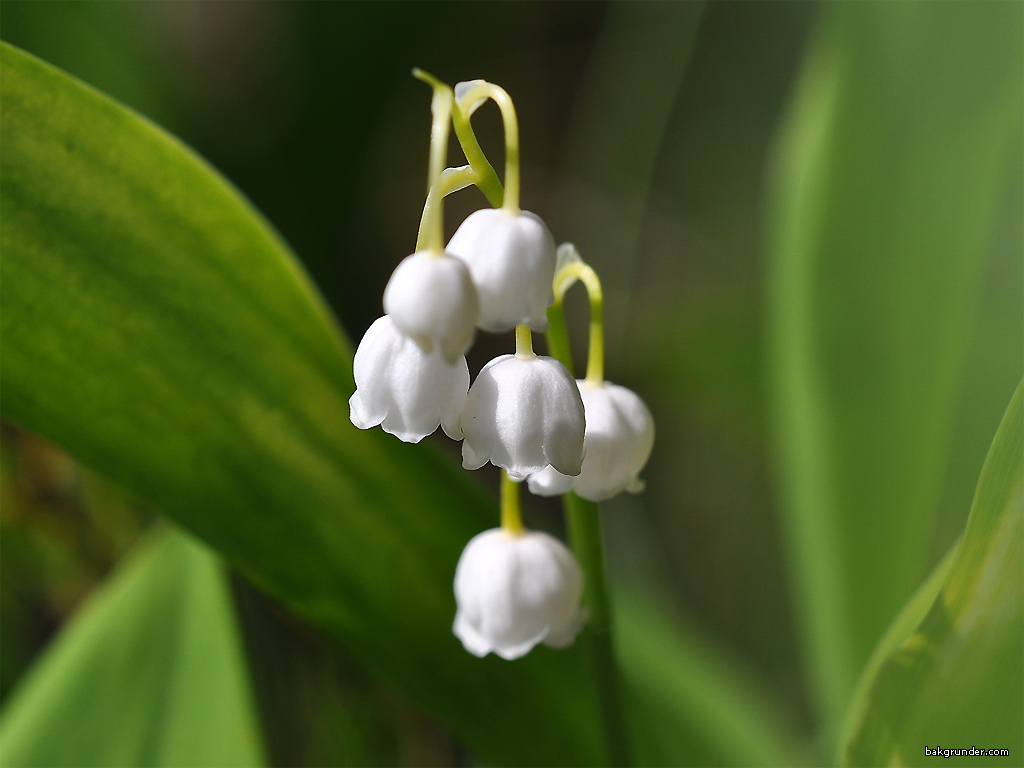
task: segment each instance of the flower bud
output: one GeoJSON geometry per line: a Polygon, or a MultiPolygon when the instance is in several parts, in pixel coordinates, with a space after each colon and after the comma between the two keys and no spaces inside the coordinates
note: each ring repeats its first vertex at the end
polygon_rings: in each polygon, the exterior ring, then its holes
{"type": "Polygon", "coordinates": [[[484,209],[472,213],[453,235],[446,250],[467,264],[480,298],[480,314],[477,324],[483,330],[490,332],[509,331],[518,324],[527,324],[535,331],[544,331],[547,327],[546,309],[554,300],[552,286],[556,260],[554,239],[544,222],[535,214],[523,211],[518,214],[511,214],[500,209],[484,209]]]}
{"type": "Polygon", "coordinates": [[[634,493],[643,490],[643,481],[638,478],[652,451],[655,431],[652,415],[639,396],[627,388],[606,382],[595,384],[577,380],[585,408],[586,424],[585,440],[586,452],[581,471],[577,477],[569,477],[550,467],[528,477],[528,489],[539,496],[561,495],[571,490],[584,499],[599,501],[613,497],[624,490],[634,493]]]}
{"type": "Polygon", "coordinates": [[[556,649],[571,645],[586,620],[586,611],[580,607],[583,585],[583,575],[575,557],[561,542],[545,533],[532,531],[516,534],[497,528],[478,534],[465,547],[456,569],[454,586],[457,608],[453,631],[470,653],[482,657],[492,652],[508,660],[520,658],[541,642],[556,649]]]}
{"type": "Polygon", "coordinates": [[[451,365],[472,345],[479,311],[479,299],[468,270],[464,263],[448,254],[436,254],[423,250],[404,259],[394,271],[385,289],[383,300],[384,312],[391,317],[396,327],[419,344],[425,352],[431,352],[436,344],[451,365]]]}
{"type": "Polygon", "coordinates": [[[449,365],[437,350],[427,354],[412,340],[399,331],[390,317],[386,315],[373,323],[362,338],[354,356],[354,376],[357,388],[350,400],[350,417],[353,424],[363,430],[379,425],[387,432],[406,442],[416,443],[435,431],[440,424],[449,438],[458,439],[462,437],[459,420],[469,386],[469,373],[465,358],[460,356],[454,365],[449,365]]]}
{"type": "Polygon", "coordinates": [[[578,475],[583,458],[584,410],[580,392],[568,371],[561,363],[551,357],[539,357],[532,354],[502,355],[486,364],[470,388],[461,419],[461,425],[465,438],[463,445],[463,467],[474,470],[489,462],[505,469],[513,480],[521,480],[550,464],[566,475],[578,475]]]}

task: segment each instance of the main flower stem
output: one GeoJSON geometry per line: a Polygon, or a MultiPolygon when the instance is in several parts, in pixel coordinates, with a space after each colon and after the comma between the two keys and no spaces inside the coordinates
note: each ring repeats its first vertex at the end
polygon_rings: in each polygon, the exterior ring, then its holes
{"type": "MultiPolygon", "coordinates": [[[[511,138],[507,138],[506,155],[513,160],[506,164],[506,177],[514,180],[514,196],[506,201],[505,189],[482,150],[471,125],[470,113],[453,100],[451,88],[422,70],[413,69],[414,76],[432,86],[434,90],[430,175],[430,183],[420,222],[416,243],[416,252],[432,247],[441,250],[443,223],[443,200],[447,195],[473,185],[477,186],[494,208],[514,208],[518,214],[518,192],[519,180],[518,157],[518,128],[514,110],[506,91],[485,82],[474,87],[472,95],[495,99],[499,104],[507,127],[511,117],[512,129],[511,138]],[[444,151],[438,140],[443,131],[438,124],[439,113],[446,109],[449,113],[457,138],[469,164],[461,167],[440,169],[443,165],[444,151]]],[[[444,148],[447,144],[447,125],[443,128],[444,148]]]]}
{"type": "Polygon", "coordinates": [[[588,610],[598,694],[609,761],[612,766],[628,766],[631,761],[622,697],[621,676],[615,651],[611,602],[605,576],[606,567],[600,511],[597,505],[570,492],[563,497],[570,544],[584,572],[586,578],[584,603],[588,610]]]}
{"type": "Polygon", "coordinates": [[[432,185],[428,192],[421,216],[416,242],[416,252],[424,250],[428,247],[427,237],[431,232],[431,224],[436,216],[436,212],[442,204],[441,202],[447,195],[465,188],[475,183],[476,174],[470,166],[462,166],[457,168],[447,168],[441,173],[437,183],[432,185]]]}
{"type": "MultiPolygon", "coordinates": [[[[600,512],[597,504],[583,499],[570,492],[562,497],[570,543],[585,574],[584,602],[590,613],[589,630],[601,716],[608,757],[612,766],[626,766],[632,763],[622,697],[621,675],[615,651],[612,607],[605,576],[606,566],[600,512]]],[[[556,291],[557,300],[548,310],[549,327],[546,334],[549,353],[573,371],[572,361],[561,298],[565,293],[556,291]]],[[[593,329],[591,335],[591,355],[593,355],[593,329]]]]}
{"type": "Polygon", "coordinates": [[[500,494],[501,514],[501,527],[508,533],[514,535],[521,535],[525,530],[522,522],[519,483],[514,482],[505,470],[501,471],[501,490],[500,494]]]}
{"type": "Polygon", "coordinates": [[[575,379],[575,374],[569,337],[561,300],[556,298],[555,302],[548,307],[547,314],[549,326],[545,334],[549,355],[563,363],[575,379]]]}
{"type": "Polygon", "coordinates": [[[414,68],[413,75],[433,88],[433,96],[431,104],[432,122],[429,172],[428,195],[417,240],[417,250],[421,250],[421,244],[435,254],[444,253],[443,203],[444,195],[438,193],[442,172],[445,167],[450,123],[454,99],[452,89],[428,73],[414,68]]]}

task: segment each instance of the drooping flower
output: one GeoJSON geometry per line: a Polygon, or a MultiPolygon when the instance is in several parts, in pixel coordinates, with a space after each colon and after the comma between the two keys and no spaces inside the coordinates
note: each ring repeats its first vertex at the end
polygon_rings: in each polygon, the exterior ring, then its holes
{"type": "Polygon", "coordinates": [[[521,480],[549,465],[566,475],[579,475],[584,453],[584,408],[579,390],[565,366],[553,358],[522,353],[499,356],[485,365],[470,388],[461,419],[463,434],[463,467],[474,470],[489,462],[505,469],[514,480],[521,480]]]}
{"type": "Polygon", "coordinates": [[[586,416],[586,454],[579,476],[570,477],[550,467],[528,477],[528,486],[531,492],[544,496],[561,495],[571,490],[583,498],[593,501],[601,501],[612,497],[625,490],[635,494],[643,489],[643,482],[638,476],[651,454],[655,433],[653,417],[641,398],[627,388],[606,382],[598,384],[578,379],[586,416]]]}
{"type": "Polygon", "coordinates": [[[498,528],[479,533],[466,546],[457,565],[454,584],[457,609],[453,630],[469,652],[481,657],[493,652],[508,660],[520,658],[541,642],[556,649],[571,645],[586,620],[586,611],[580,607],[584,578],[575,557],[561,542],[545,533],[532,531],[514,533],[498,528]]]}
{"type": "Polygon", "coordinates": [[[469,373],[465,358],[460,356],[453,365],[447,363],[438,348],[428,353],[398,329],[390,316],[385,315],[372,324],[360,342],[354,357],[354,376],[357,388],[350,400],[350,419],[356,427],[366,430],[380,424],[384,430],[406,442],[417,443],[440,426],[449,437],[459,440],[462,436],[459,420],[469,386],[469,373]]]}
{"type": "Polygon", "coordinates": [[[477,211],[468,216],[452,237],[445,250],[467,264],[480,298],[480,314],[477,324],[483,331],[502,332],[510,330],[518,324],[525,324],[537,331],[546,330],[548,323],[545,310],[554,300],[552,285],[556,260],[555,242],[545,223],[533,213],[521,211],[516,214],[503,209],[486,209],[477,211]]]}
{"type": "Polygon", "coordinates": [[[394,271],[384,291],[383,302],[385,313],[391,317],[396,327],[419,344],[424,351],[430,353],[437,344],[448,362],[454,365],[472,344],[480,308],[478,295],[466,265],[449,254],[420,251],[404,259],[394,271]]]}

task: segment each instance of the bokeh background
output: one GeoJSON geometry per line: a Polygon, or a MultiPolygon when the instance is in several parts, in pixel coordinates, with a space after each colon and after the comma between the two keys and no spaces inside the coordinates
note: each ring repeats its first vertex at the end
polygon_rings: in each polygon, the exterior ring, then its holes
{"type": "MultiPolygon", "coordinates": [[[[603,278],[607,296],[607,377],[642,394],[656,417],[658,433],[644,494],[604,504],[612,578],[650,584],[684,621],[737,659],[808,735],[816,728],[797,640],[771,437],[765,318],[767,182],[773,147],[821,7],[816,3],[380,2],[308,3],[42,3],[5,0],[0,35],[139,111],[195,149],[244,193],[288,241],[354,342],[381,312],[381,292],[394,265],[412,250],[425,189],[431,93],[409,73],[416,65],[449,82],[482,77],[504,86],[516,102],[522,135],[523,207],[543,216],[559,242],[572,241],[603,278]]],[[[156,516],[46,442],[4,423],[3,440],[0,698],[6,696],[61,623],[156,516]]],[[[238,578],[235,584],[274,764],[449,764],[468,760],[459,742],[438,723],[238,578]],[[361,721],[331,715],[356,711],[361,721]]],[[[1024,366],[1021,168],[1012,166],[969,328],[968,357],[943,443],[946,469],[927,551],[929,564],[937,562],[963,529],[985,453],[1024,366]]],[[[498,110],[478,112],[478,135],[495,168],[503,167],[498,110]]],[[[578,367],[585,361],[585,300],[574,292],[568,301],[578,367]]],[[[448,198],[447,231],[486,201],[473,189],[448,198]]],[[[471,372],[512,345],[511,336],[481,337],[470,357],[471,372]]],[[[530,497],[527,524],[558,530],[557,506],[530,497]]],[[[480,482],[496,486],[496,473],[480,470],[480,482]]]]}

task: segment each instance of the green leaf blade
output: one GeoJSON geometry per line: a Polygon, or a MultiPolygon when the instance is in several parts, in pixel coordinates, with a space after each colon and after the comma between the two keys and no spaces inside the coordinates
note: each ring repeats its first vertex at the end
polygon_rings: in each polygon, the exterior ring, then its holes
{"type": "Polygon", "coordinates": [[[862,695],[851,706],[849,733],[841,751],[844,765],[933,765],[923,748],[966,749],[1009,749],[1009,756],[958,755],[956,765],[1016,765],[1024,747],[1024,574],[1024,384],[1022,380],[998,430],[982,472],[964,536],[940,592],[920,624],[897,621],[901,633],[883,649],[884,661],[866,672],[862,695]]]}
{"type": "Polygon", "coordinates": [[[162,530],[149,538],[85,605],[51,645],[6,706],[0,728],[4,766],[265,766],[245,659],[226,576],[213,554],[181,534],[162,530]]]}
{"type": "Polygon", "coordinates": [[[815,695],[829,731],[834,733],[860,670],[879,637],[925,574],[928,537],[939,496],[980,279],[1020,132],[1023,22],[1019,6],[954,4],[825,5],[775,160],[768,241],[772,263],[768,296],[775,438],[794,584],[815,695]]]}

